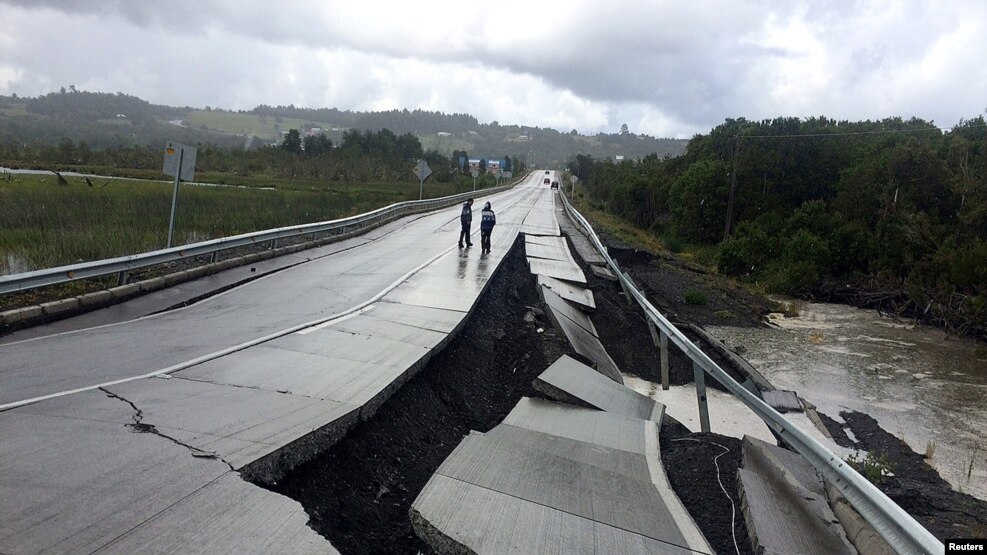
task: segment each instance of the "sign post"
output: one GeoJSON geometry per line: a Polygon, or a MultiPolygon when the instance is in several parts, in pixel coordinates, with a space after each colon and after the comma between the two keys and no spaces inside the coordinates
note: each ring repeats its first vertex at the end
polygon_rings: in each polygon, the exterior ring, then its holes
{"type": "Polygon", "coordinates": [[[422,200],[423,196],[423,183],[426,178],[432,173],[432,171],[424,160],[419,160],[416,166],[413,171],[420,181],[420,195],[419,200],[422,200]]]}
{"type": "Polygon", "coordinates": [[[576,175],[571,175],[570,178],[571,185],[570,194],[574,196],[574,188],[576,183],[578,179],[576,175]]]}
{"type": "Polygon", "coordinates": [[[475,168],[470,170],[470,173],[473,178],[473,190],[476,191],[476,180],[479,174],[479,170],[475,168]]]}
{"type": "Polygon", "coordinates": [[[176,215],[178,190],[180,180],[191,181],[194,177],[196,158],[196,148],[171,141],[167,141],[166,146],[164,160],[163,173],[175,177],[167,240],[167,248],[171,248],[173,239],[174,225],[176,215]]]}

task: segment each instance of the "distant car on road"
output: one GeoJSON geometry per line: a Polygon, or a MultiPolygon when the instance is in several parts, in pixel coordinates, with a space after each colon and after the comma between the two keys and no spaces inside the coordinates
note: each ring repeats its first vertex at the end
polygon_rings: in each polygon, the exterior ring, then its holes
{"type": "Polygon", "coordinates": [[[557,181],[552,181],[551,184],[551,188],[554,189],[558,189],[559,187],[559,182],[557,181]]]}
{"type": "Polygon", "coordinates": [[[546,169],[545,174],[550,174],[550,172],[551,171],[547,170],[546,169]]]}
{"type": "Polygon", "coordinates": [[[548,184],[550,183],[550,179],[549,178],[545,178],[543,182],[544,184],[548,184]]]}

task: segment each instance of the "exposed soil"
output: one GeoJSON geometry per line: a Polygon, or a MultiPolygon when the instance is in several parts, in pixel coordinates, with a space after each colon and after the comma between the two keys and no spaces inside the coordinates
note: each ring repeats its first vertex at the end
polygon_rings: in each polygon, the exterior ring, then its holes
{"type": "Polygon", "coordinates": [[[824,420],[829,428],[831,422],[840,428],[841,436],[847,437],[843,429],[849,428],[857,439],[857,443],[850,442],[848,446],[862,449],[873,455],[887,454],[888,458],[893,464],[893,476],[887,477],[878,487],[887,495],[942,541],[958,538],[987,538],[987,503],[969,495],[957,492],[929,465],[923,456],[913,451],[905,442],[882,429],[875,419],[864,413],[846,411],[839,413],[846,423],[845,427],[832,419],[824,420]]]}
{"type": "Polygon", "coordinates": [[[662,460],[673,489],[679,497],[716,553],[752,553],[747,529],[740,507],[737,484],[737,470],[741,463],[741,441],[735,438],[712,433],[693,433],[676,421],[666,417],[661,428],[660,443],[662,460]]]}
{"type": "Polygon", "coordinates": [[[487,431],[499,423],[523,396],[537,396],[531,381],[562,354],[574,354],[564,336],[533,308],[541,306],[533,278],[527,269],[522,246],[517,242],[458,336],[380,408],[375,416],[357,426],[345,438],[317,458],[297,468],[272,489],[300,501],[311,518],[310,525],[343,553],[428,553],[432,550],[414,534],[409,517],[410,506],[439,465],[471,430],[487,431]]]}
{"type": "MultiPolygon", "coordinates": [[[[603,343],[621,371],[660,384],[660,370],[659,349],[655,346],[644,315],[637,303],[629,304],[620,285],[616,282],[597,277],[582,260],[575,257],[587,276],[588,287],[593,291],[597,308],[591,317],[603,343]]],[[[652,271],[661,260],[647,253],[611,249],[611,255],[619,251],[621,268],[629,273],[654,306],[661,311],[663,306],[675,303],[680,294],[664,288],[652,288],[644,284],[654,281],[665,282],[675,281],[671,276],[693,272],[670,264],[664,265],[661,271],[652,271]]],[[[694,382],[694,373],[691,359],[669,341],[669,380],[671,385],[684,385],[694,382]]],[[[688,314],[681,312],[673,323],[702,325],[711,318],[716,318],[714,305],[693,308],[688,314]]],[[[707,353],[714,361],[740,381],[745,380],[727,360],[710,348],[695,334],[685,330],[685,335],[707,353]]],[[[743,302],[751,302],[748,312],[768,306],[746,292],[733,301],[734,311],[739,313],[743,302]]],[[[723,390],[723,386],[707,375],[706,385],[723,390]]],[[[753,325],[748,318],[744,318],[745,325],[753,325]]],[[[691,278],[675,278],[680,282],[691,278]]]]}

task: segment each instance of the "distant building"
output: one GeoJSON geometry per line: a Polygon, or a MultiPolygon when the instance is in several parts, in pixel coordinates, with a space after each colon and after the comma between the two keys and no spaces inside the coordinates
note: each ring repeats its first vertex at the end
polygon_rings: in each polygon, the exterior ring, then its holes
{"type": "Polygon", "coordinates": [[[624,156],[622,155],[616,155],[615,158],[616,161],[622,161],[624,160],[624,156]]]}
{"type": "Polygon", "coordinates": [[[442,131],[440,131],[436,134],[440,137],[448,137],[452,135],[451,133],[442,131]]]}
{"type": "Polygon", "coordinates": [[[314,127],[304,132],[304,137],[316,137],[324,133],[323,129],[318,127],[314,127]]]}

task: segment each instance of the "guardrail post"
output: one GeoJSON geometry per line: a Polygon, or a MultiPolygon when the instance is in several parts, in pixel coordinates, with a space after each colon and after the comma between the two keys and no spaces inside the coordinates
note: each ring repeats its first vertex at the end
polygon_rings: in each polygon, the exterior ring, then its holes
{"type": "Polygon", "coordinates": [[[271,241],[270,249],[273,250],[276,248],[277,240],[277,238],[273,238],[271,241]]]}
{"type": "Polygon", "coordinates": [[[622,277],[629,279],[629,277],[625,276],[624,273],[617,262],[614,259],[613,264],[616,269],[618,274],[617,277],[626,299],[629,305],[633,307],[633,298],[630,293],[629,290],[622,277]]]}
{"type": "Polygon", "coordinates": [[[661,380],[662,389],[667,391],[670,387],[670,365],[668,345],[668,335],[662,332],[660,335],[660,358],[661,380]]]}
{"type": "Polygon", "coordinates": [[[216,263],[218,259],[218,255],[219,251],[213,251],[210,256],[210,263],[216,263]]]}
{"type": "Polygon", "coordinates": [[[659,331],[652,320],[648,319],[648,325],[654,344],[659,350],[660,373],[662,389],[668,391],[670,384],[669,367],[670,363],[668,355],[668,336],[663,332],[659,331]]]}
{"type": "Polygon", "coordinates": [[[117,277],[117,284],[118,286],[126,284],[128,279],[128,272],[126,270],[118,272],[117,277]]]}
{"type": "Polygon", "coordinates": [[[710,426],[707,401],[705,382],[705,373],[702,367],[697,363],[693,362],[694,378],[696,389],[698,402],[701,430],[704,433],[710,433],[710,426]]]}

